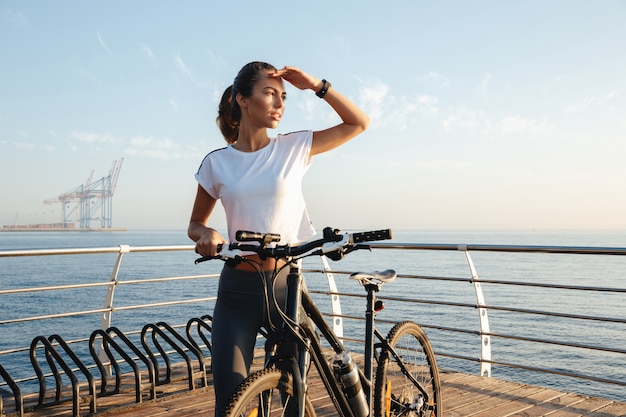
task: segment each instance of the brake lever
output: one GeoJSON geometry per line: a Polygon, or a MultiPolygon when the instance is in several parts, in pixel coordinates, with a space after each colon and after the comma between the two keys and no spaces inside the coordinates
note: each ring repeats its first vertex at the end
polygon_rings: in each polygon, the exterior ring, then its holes
{"type": "Polygon", "coordinates": [[[334,261],[338,261],[342,259],[346,255],[352,252],[357,250],[366,249],[371,251],[371,246],[364,244],[357,244],[355,245],[348,246],[341,249],[325,253],[326,257],[334,261]]]}
{"type": "Polygon", "coordinates": [[[202,262],[209,261],[209,260],[222,259],[222,257],[218,256],[203,256],[201,257],[196,259],[194,262],[196,265],[202,262]]]}
{"type": "Polygon", "coordinates": [[[224,246],[220,244],[218,247],[218,254],[214,256],[210,255],[204,256],[195,260],[195,265],[205,261],[218,259],[226,261],[228,265],[236,265],[242,262],[243,258],[241,250],[237,249],[230,249],[230,247],[224,246]]]}
{"type": "Polygon", "coordinates": [[[366,250],[371,251],[371,246],[367,244],[356,244],[347,248],[345,252],[346,254],[357,250],[366,250]]]}

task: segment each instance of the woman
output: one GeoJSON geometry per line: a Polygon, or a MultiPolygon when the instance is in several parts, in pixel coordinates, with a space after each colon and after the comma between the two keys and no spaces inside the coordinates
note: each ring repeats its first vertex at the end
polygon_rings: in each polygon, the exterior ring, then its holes
{"type": "MultiPolygon", "coordinates": [[[[252,62],[242,68],[231,86],[226,89],[220,102],[217,123],[229,146],[211,152],[204,159],[196,175],[198,187],[188,229],[188,236],[196,242],[196,251],[202,255],[216,255],[218,245],[234,241],[237,229],[281,234],[283,243],[295,243],[310,238],[315,233],[307,213],[302,192],[302,179],[313,156],[336,148],[361,133],[368,127],[369,119],[356,105],[335,90],[329,82],[314,77],[295,67],[287,66],[279,70],[267,63],[252,62]],[[321,131],[302,131],[270,138],[267,130],[277,128],[284,112],[286,95],[283,79],[300,90],[312,90],[332,107],[342,120],[340,124],[321,131]],[[218,199],[222,201],[227,217],[228,240],[207,224],[218,199]]],[[[248,373],[252,360],[256,336],[260,326],[272,331],[279,317],[272,306],[284,299],[287,268],[274,280],[272,291],[268,291],[271,274],[279,267],[273,259],[261,260],[255,255],[249,255],[248,261],[233,267],[225,266],[220,276],[218,294],[212,322],[212,366],[216,399],[216,416],[222,411],[228,399],[248,373]],[[259,273],[266,278],[261,281],[259,273]]]]}

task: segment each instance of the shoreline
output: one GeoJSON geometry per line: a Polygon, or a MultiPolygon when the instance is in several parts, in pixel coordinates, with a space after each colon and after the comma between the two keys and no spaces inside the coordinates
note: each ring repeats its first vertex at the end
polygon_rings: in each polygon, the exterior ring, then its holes
{"type": "Polygon", "coordinates": [[[0,229],[0,232],[125,232],[129,230],[126,228],[21,228],[4,228],[0,229]]]}

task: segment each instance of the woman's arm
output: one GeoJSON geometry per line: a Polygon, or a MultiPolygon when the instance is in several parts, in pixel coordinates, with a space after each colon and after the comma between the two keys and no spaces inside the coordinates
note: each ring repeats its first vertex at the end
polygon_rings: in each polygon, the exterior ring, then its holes
{"type": "MultiPolygon", "coordinates": [[[[319,154],[333,149],[341,145],[366,130],[369,124],[369,117],[359,108],[355,104],[332,87],[330,87],[323,98],[332,107],[342,120],[342,123],[333,127],[313,133],[313,142],[311,155],[319,154]]],[[[323,82],[295,67],[287,66],[270,75],[276,77],[281,77],[299,89],[310,89],[316,92],[322,88],[323,82]]]]}
{"type": "Polygon", "coordinates": [[[192,240],[196,242],[196,252],[203,256],[215,256],[217,253],[217,245],[229,243],[216,230],[207,226],[209,218],[216,204],[216,200],[212,197],[199,185],[197,191],[188,228],[188,235],[192,240]]]}

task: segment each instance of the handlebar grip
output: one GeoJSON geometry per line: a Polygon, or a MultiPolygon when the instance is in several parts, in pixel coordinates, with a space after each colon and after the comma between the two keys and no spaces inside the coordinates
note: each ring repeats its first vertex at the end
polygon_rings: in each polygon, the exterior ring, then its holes
{"type": "Polygon", "coordinates": [[[392,239],[392,233],[391,229],[385,229],[383,230],[355,233],[351,236],[353,237],[353,242],[356,243],[372,241],[387,240],[392,239]]]}
{"type": "Polygon", "coordinates": [[[270,242],[278,242],[281,240],[281,236],[279,234],[267,233],[260,233],[248,231],[240,231],[242,230],[236,232],[236,241],[254,241],[261,242],[265,241],[270,242]]]}

